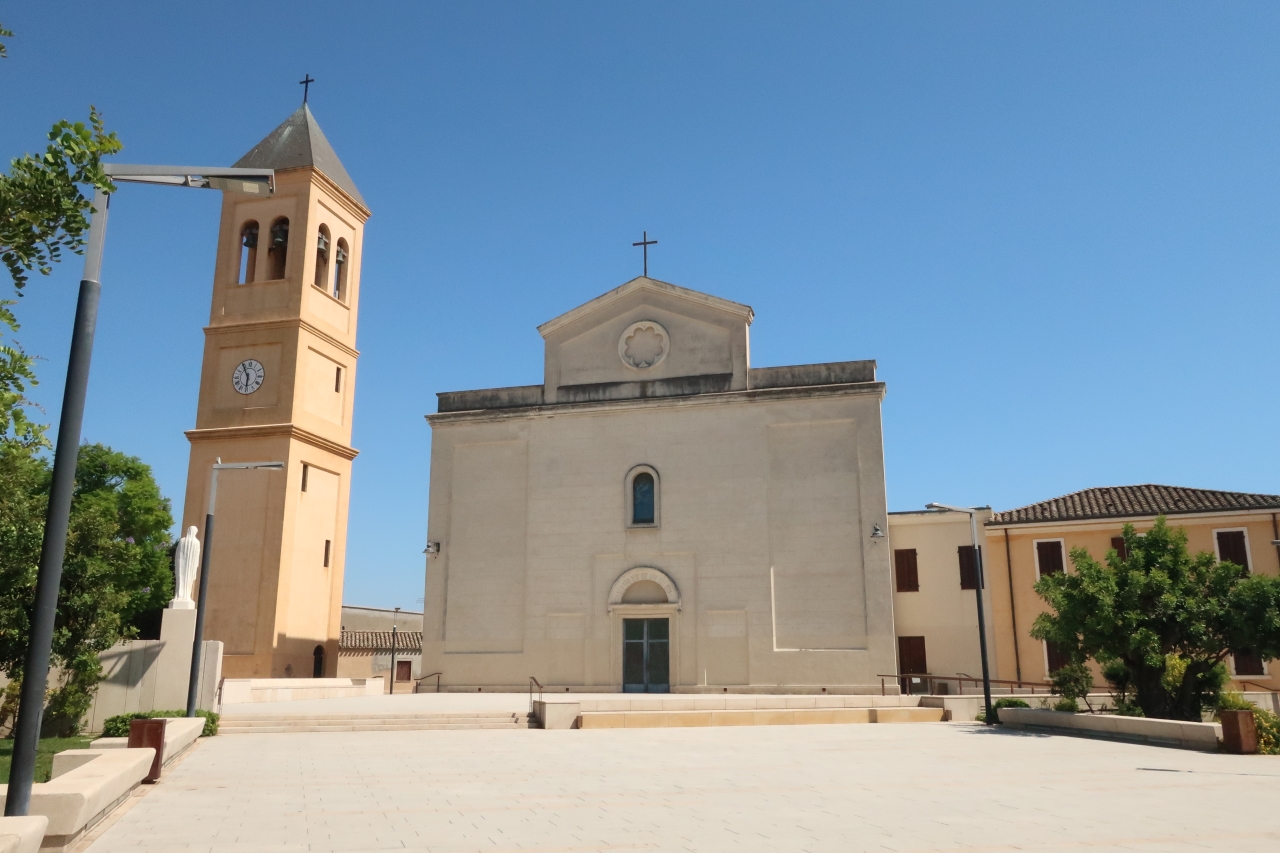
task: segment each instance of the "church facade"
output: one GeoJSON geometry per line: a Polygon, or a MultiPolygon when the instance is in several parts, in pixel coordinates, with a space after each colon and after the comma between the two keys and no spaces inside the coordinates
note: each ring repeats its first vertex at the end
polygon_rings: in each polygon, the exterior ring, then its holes
{"type": "Polygon", "coordinates": [[[778,691],[879,692],[880,675],[897,671],[880,408],[885,391],[872,360],[752,369],[748,333],[754,312],[746,306],[642,276],[538,327],[546,345],[543,384],[439,394],[438,413],[428,416],[433,439],[422,670],[441,671],[444,690],[524,690],[532,676],[548,688],[631,692],[778,691]]]}

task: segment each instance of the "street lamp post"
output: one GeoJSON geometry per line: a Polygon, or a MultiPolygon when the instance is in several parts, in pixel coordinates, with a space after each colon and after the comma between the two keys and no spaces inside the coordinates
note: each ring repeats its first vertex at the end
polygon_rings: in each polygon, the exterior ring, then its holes
{"type": "Polygon", "coordinates": [[[936,503],[931,503],[926,505],[927,509],[959,512],[968,514],[970,519],[976,579],[976,596],[982,673],[985,704],[985,724],[993,725],[994,711],[992,703],[985,622],[985,610],[983,596],[985,585],[985,580],[981,548],[978,541],[976,519],[977,509],[959,507],[936,503]]]}
{"type": "MultiPolygon", "coordinates": [[[[58,432],[27,651],[24,660],[23,678],[14,730],[14,745],[5,806],[5,816],[26,816],[29,809],[47,683],[52,640],[66,543],[101,286],[99,282],[110,196],[100,189],[95,189],[82,278],[80,284],[58,432]]],[[[274,170],[104,164],[103,172],[114,180],[123,182],[156,183],[267,195],[274,193],[274,170]]]]}
{"type": "Polygon", "coordinates": [[[202,657],[203,632],[207,609],[207,595],[214,525],[217,478],[219,470],[250,470],[255,469],[282,470],[285,464],[277,462],[222,463],[220,456],[212,467],[209,497],[205,522],[204,539],[201,560],[198,603],[191,660],[186,716],[191,718],[196,715],[202,657]]]}
{"type": "Polygon", "coordinates": [[[397,629],[398,615],[401,609],[399,606],[394,609],[393,622],[393,627],[391,639],[391,664],[390,687],[389,694],[394,696],[394,686],[396,682],[396,659],[397,629]]]}

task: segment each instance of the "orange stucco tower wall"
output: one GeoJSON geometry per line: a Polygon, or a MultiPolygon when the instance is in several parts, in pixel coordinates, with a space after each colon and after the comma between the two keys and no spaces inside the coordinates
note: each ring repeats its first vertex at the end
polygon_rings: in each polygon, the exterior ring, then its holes
{"type": "Polygon", "coordinates": [[[351,445],[357,355],[356,340],[363,228],[370,212],[305,104],[235,165],[277,169],[274,195],[224,194],[209,323],[207,327],[195,429],[185,433],[192,443],[182,528],[195,525],[203,534],[212,464],[219,458],[224,462],[282,461],[285,470],[224,470],[218,476],[205,637],[224,642],[223,675],[229,678],[334,676],[337,664],[351,467],[357,452],[351,445]]]}

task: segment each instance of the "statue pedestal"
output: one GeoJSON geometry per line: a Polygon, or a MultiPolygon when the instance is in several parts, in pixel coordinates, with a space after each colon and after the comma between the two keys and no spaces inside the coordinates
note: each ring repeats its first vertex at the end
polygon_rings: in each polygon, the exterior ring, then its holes
{"type": "Polygon", "coordinates": [[[190,671],[192,647],[195,633],[196,611],[184,609],[165,609],[162,614],[159,657],[156,662],[156,690],[154,703],[158,710],[186,709],[190,671]]]}

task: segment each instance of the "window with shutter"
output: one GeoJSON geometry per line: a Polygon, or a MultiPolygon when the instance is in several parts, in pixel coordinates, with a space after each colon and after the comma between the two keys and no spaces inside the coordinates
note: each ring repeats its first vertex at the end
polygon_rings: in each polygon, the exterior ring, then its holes
{"type": "Polygon", "coordinates": [[[973,545],[958,546],[958,556],[960,575],[960,585],[962,590],[976,590],[978,586],[978,568],[975,558],[975,550],[973,545]]]}
{"type": "Polygon", "coordinates": [[[1117,553],[1121,560],[1128,560],[1128,555],[1127,548],[1123,537],[1113,537],[1111,540],[1111,546],[1117,553]]]}
{"type": "Polygon", "coordinates": [[[1047,661],[1049,674],[1054,672],[1071,663],[1070,658],[1066,653],[1053,643],[1049,641],[1045,641],[1047,661]]]}
{"type": "Polygon", "coordinates": [[[1247,571],[1250,567],[1245,532],[1238,530],[1234,531],[1216,531],[1219,561],[1230,562],[1243,566],[1247,571]]]}
{"type": "Polygon", "coordinates": [[[894,556],[896,591],[901,592],[915,592],[919,591],[917,552],[913,549],[895,549],[894,556]]]}
{"type": "Polygon", "coordinates": [[[1037,563],[1040,577],[1053,573],[1059,573],[1064,571],[1063,543],[1057,540],[1052,541],[1042,541],[1036,542],[1037,563]]]}
{"type": "Polygon", "coordinates": [[[1235,673],[1238,676],[1261,676],[1265,674],[1262,658],[1251,650],[1237,650],[1232,653],[1235,673]]]}

